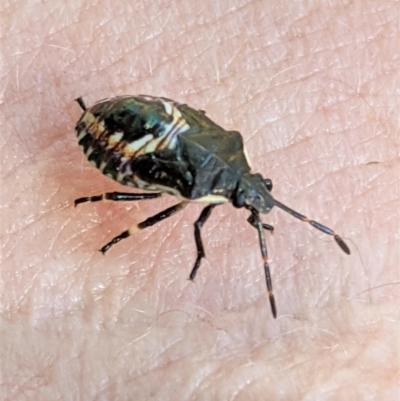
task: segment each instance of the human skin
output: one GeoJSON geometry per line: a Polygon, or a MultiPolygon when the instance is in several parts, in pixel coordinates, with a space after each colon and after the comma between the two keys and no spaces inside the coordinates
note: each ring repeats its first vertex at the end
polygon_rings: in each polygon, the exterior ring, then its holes
{"type": "Polygon", "coordinates": [[[32,1],[4,2],[2,14],[1,193],[1,374],[2,399],[17,400],[397,400],[399,373],[399,145],[399,4],[391,1],[330,2],[329,6],[289,1],[169,2],[38,2],[32,1]],[[196,255],[192,227],[203,206],[190,204],[182,213],[117,244],[103,257],[97,250],[121,231],[174,203],[170,198],[130,203],[101,202],[73,207],[74,198],[127,189],[101,175],[80,152],[72,130],[82,111],[73,99],[82,95],[87,104],[109,96],[138,93],[165,96],[204,110],[219,125],[242,132],[254,169],[274,181],[273,195],[282,202],[337,231],[351,247],[352,255],[347,257],[331,238],[277,209],[262,219],[275,227],[274,235],[266,234],[279,317],[274,321],[266,294],[261,258],[256,232],[246,221],[248,213],[228,205],[217,207],[202,230],[206,256],[194,282],[187,280],[196,255]]]}

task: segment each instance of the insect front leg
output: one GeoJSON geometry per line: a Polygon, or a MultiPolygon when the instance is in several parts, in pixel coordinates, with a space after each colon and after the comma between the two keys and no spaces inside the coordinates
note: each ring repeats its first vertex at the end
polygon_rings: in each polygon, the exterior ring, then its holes
{"type": "Polygon", "coordinates": [[[182,210],[187,206],[188,202],[182,202],[175,205],[147,219],[140,223],[133,226],[129,229],[123,232],[119,235],[115,237],[108,243],[99,250],[104,254],[104,253],[109,250],[111,246],[128,237],[150,226],[154,225],[159,222],[173,215],[182,210]]]}
{"type": "Polygon", "coordinates": [[[196,274],[201,262],[201,259],[205,257],[205,254],[202,242],[200,230],[206,221],[209,217],[213,208],[218,205],[212,204],[204,208],[200,215],[198,219],[194,224],[194,229],[195,239],[197,251],[197,257],[193,268],[190,274],[189,279],[194,281],[196,274]]]}
{"type": "Polygon", "coordinates": [[[156,199],[164,195],[161,193],[145,193],[137,194],[133,193],[113,192],[108,192],[103,194],[94,196],[86,197],[79,198],[74,201],[74,207],[81,203],[90,202],[95,202],[103,200],[120,201],[133,201],[151,199],[156,199]]]}
{"type": "Polygon", "coordinates": [[[271,307],[272,313],[275,319],[277,316],[277,312],[275,300],[273,292],[272,284],[272,280],[268,260],[268,256],[265,238],[263,229],[273,231],[273,227],[267,224],[262,223],[259,214],[259,212],[252,208],[251,209],[250,209],[252,213],[248,220],[251,225],[256,228],[258,233],[259,239],[260,248],[263,261],[267,288],[271,307]]]}
{"type": "MultiPolygon", "coordinates": [[[[253,215],[250,215],[248,219],[247,220],[251,225],[257,229],[258,229],[258,223],[253,215]]],[[[263,229],[264,229],[271,232],[271,235],[274,231],[274,227],[271,225],[264,223],[262,223],[262,225],[263,229]]]]}

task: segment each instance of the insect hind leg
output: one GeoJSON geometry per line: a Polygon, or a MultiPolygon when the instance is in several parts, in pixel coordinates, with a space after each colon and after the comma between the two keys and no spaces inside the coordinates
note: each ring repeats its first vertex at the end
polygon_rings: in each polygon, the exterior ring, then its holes
{"type": "Polygon", "coordinates": [[[190,280],[194,280],[202,259],[205,255],[204,249],[201,237],[201,229],[202,227],[209,217],[213,208],[218,205],[212,204],[205,207],[201,213],[199,217],[194,224],[194,229],[195,239],[197,251],[197,257],[189,277],[190,280]]]}
{"type": "Polygon", "coordinates": [[[153,199],[158,198],[163,196],[163,193],[144,193],[138,194],[134,193],[112,192],[108,192],[103,194],[87,197],[83,197],[79,198],[74,201],[74,206],[78,206],[76,205],[87,202],[95,202],[103,200],[120,201],[135,201],[140,200],[153,199]]]}
{"type": "Polygon", "coordinates": [[[173,215],[182,210],[187,206],[188,202],[182,202],[180,203],[168,208],[153,216],[148,218],[142,222],[133,226],[129,229],[123,232],[114,238],[100,249],[99,251],[105,254],[113,245],[130,236],[146,228],[156,224],[161,221],[173,215]]]}

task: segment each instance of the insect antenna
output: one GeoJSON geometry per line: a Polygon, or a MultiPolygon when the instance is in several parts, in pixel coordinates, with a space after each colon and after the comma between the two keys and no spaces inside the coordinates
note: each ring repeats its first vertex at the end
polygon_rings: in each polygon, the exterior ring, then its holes
{"type": "Polygon", "coordinates": [[[344,252],[348,255],[350,255],[350,250],[349,248],[340,236],[336,234],[333,230],[313,220],[311,220],[307,217],[297,212],[276,200],[274,198],[274,204],[294,217],[313,226],[313,227],[326,234],[333,236],[336,242],[342,250],[344,252]]]}
{"type": "Polygon", "coordinates": [[[88,110],[87,109],[87,108],[82,98],[83,97],[79,97],[76,99],[75,100],[79,105],[82,109],[84,111],[88,110]]]}

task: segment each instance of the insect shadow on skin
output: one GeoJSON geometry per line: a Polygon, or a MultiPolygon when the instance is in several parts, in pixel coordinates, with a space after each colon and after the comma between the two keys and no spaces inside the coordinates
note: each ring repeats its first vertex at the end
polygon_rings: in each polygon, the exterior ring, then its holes
{"type": "Polygon", "coordinates": [[[189,203],[200,202],[207,204],[194,224],[194,234],[197,251],[197,256],[189,278],[194,279],[205,253],[201,237],[201,229],[215,207],[220,204],[231,203],[234,207],[249,209],[250,215],[247,220],[257,231],[272,314],[276,319],[277,311],[273,290],[264,231],[274,232],[272,226],[261,221],[260,213],[266,214],[275,206],[324,233],[332,236],[344,253],[351,254],[348,246],[333,230],[293,210],[272,197],[272,181],[252,172],[247,159],[241,134],[235,131],[226,131],[207,117],[204,112],[162,97],[139,96],[122,96],[102,100],[87,108],[81,97],[76,100],[84,111],[75,128],[79,144],[89,161],[104,174],[124,185],[154,192],[142,193],[110,192],[99,195],[75,199],[75,206],[85,202],[95,202],[103,200],[120,201],[133,201],[158,198],[167,195],[175,196],[180,202],[133,226],[115,237],[100,249],[103,254],[118,242],[183,210],[189,203]]]}

